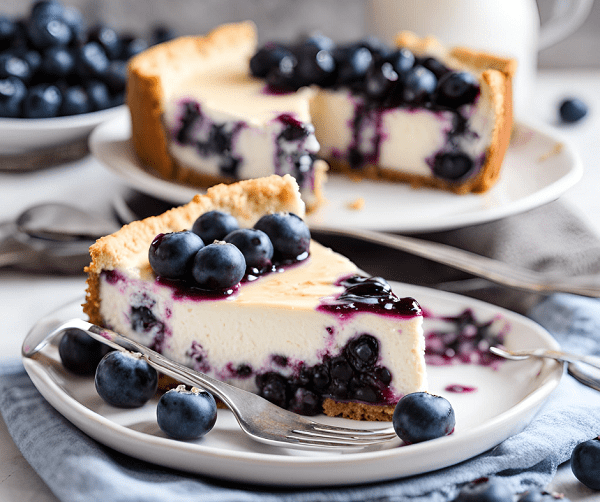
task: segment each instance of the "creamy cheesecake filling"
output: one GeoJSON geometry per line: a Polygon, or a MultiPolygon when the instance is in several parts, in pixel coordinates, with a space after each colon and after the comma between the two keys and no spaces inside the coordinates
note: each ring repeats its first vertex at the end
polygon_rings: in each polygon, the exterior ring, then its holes
{"type": "Polygon", "coordinates": [[[181,82],[172,98],[165,103],[163,119],[169,135],[169,152],[179,165],[217,179],[237,180],[263,177],[273,174],[283,175],[290,174],[296,179],[304,196],[309,200],[314,191],[314,164],[319,147],[313,127],[309,122],[308,97],[313,91],[306,89],[297,94],[275,95],[264,92],[264,83],[243,73],[221,69],[207,75],[198,75],[189,80],[181,82]]]}
{"type": "Polygon", "coordinates": [[[311,104],[311,113],[318,140],[321,146],[320,155],[347,162],[351,167],[358,170],[367,165],[376,165],[382,169],[420,176],[436,176],[435,167],[436,159],[443,155],[464,155],[472,161],[472,167],[465,177],[475,176],[483,165],[487,149],[490,145],[493,129],[490,101],[483,91],[474,104],[464,105],[457,110],[407,107],[385,108],[371,106],[361,97],[348,90],[332,90],[322,89],[311,104]]]}
{"type": "Polygon", "coordinates": [[[349,260],[312,241],[310,259],[242,284],[229,296],[196,294],[156,278],[148,267],[121,268],[100,274],[101,315],[106,325],[156,349],[172,359],[250,391],[264,393],[283,379],[302,389],[320,385],[322,394],[340,401],[353,400],[382,405],[393,405],[404,394],[425,389],[424,339],[422,335],[422,315],[419,309],[410,308],[382,313],[369,308],[351,309],[343,301],[346,288],[341,279],[361,272],[349,260]],[[362,354],[368,362],[361,362],[354,353],[362,354]],[[346,360],[357,360],[349,367],[346,360]],[[323,383],[324,372],[329,380],[323,383]]]}

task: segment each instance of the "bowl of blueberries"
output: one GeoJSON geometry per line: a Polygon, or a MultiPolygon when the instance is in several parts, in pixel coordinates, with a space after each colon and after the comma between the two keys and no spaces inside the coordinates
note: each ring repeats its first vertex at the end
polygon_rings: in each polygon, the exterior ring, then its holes
{"type": "Polygon", "coordinates": [[[88,24],[78,9],[63,4],[58,0],[39,0],[32,4],[25,16],[14,18],[0,14],[0,134],[3,139],[0,143],[0,155],[19,154],[85,139],[95,126],[125,111],[124,99],[128,59],[152,45],[174,37],[170,30],[160,26],[154,27],[148,39],[125,33],[119,33],[105,24],[88,24]]]}

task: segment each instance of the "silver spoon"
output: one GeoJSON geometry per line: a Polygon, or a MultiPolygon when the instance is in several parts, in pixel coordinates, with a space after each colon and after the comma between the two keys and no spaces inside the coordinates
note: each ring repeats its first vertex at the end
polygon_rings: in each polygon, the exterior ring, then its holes
{"type": "Polygon", "coordinates": [[[33,237],[56,240],[96,239],[100,237],[117,231],[120,226],[115,222],[95,213],[85,211],[76,207],[61,203],[43,203],[31,207],[22,212],[17,218],[15,223],[18,230],[33,237]]]}

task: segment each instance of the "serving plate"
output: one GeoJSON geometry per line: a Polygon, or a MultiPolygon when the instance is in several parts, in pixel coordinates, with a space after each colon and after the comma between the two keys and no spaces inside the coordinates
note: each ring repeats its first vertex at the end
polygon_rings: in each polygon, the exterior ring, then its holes
{"type": "MultiPolygon", "coordinates": [[[[333,228],[357,228],[408,233],[443,230],[486,222],[522,212],[544,204],[557,198],[580,179],[583,171],[579,158],[571,147],[552,130],[541,125],[518,123],[515,127],[509,148],[505,157],[500,180],[493,189],[484,194],[458,195],[434,189],[414,189],[407,185],[369,180],[355,181],[341,175],[329,174],[325,189],[326,205],[307,217],[308,223],[333,228]]],[[[130,141],[131,127],[129,114],[123,113],[94,130],[90,137],[90,150],[101,163],[116,174],[128,185],[136,190],[177,205],[189,202],[194,195],[203,190],[162,179],[145,170],[135,153],[130,141]]]]}
{"type": "MultiPolygon", "coordinates": [[[[496,369],[472,364],[429,366],[430,392],[446,397],[453,405],[456,415],[456,430],[449,436],[418,444],[403,445],[397,440],[363,450],[344,453],[294,450],[255,442],[242,433],[229,410],[219,410],[215,428],[202,439],[190,441],[179,441],[167,438],[156,423],[156,398],[136,410],[117,409],[104,403],[95,391],[92,377],[81,377],[70,374],[61,366],[56,345],[49,345],[33,358],[22,361],[34,384],[51,405],[76,426],[97,441],[125,454],[163,466],[232,481],[284,486],[334,486],[384,481],[428,472],[458,463],[486,451],[524,428],[560,381],[563,366],[548,360],[539,361],[501,362],[496,369]],[[470,388],[470,392],[451,392],[452,387],[470,388]]],[[[559,345],[542,327],[522,316],[482,302],[449,293],[398,283],[391,283],[397,295],[417,297],[427,313],[424,323],[425,332],[445,327],[442,317],[458,315],[469,307],[480,321],[496,318],[507,331],[505,345],[512,349],[540,347],[556,349],[559,345]]],[[[47,332],[65,320],[82,315],[79,299],[41,319],[32,329],[47,332]]],[[[320,416],[318,420],[337,425],[355,427],[357,423],[345,419],[320,416]]],[[[381,423],[360,423],[365,427],[382,427],[381,423]]]]}
{"type": "Polygon", "coordinates": [[[59,145],[68,144],[86,138],[96,126],[106,121],[122,116],[127,110],[126,105],[119,106],[95,112],[71,116],[39,119],[11,118],[0,118],[0,155],[15,155],[48,149],[59,145]]]}

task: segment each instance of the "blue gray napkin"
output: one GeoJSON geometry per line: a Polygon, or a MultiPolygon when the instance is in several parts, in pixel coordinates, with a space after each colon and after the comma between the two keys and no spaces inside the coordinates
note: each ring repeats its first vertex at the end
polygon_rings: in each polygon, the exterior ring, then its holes
{"type": "MultiPolygon", "coordinates": [[[[575,445],[600,434],[600,392],[594,391],[566,376],[542,409],[524,431],[508,439],[493,449],[465,462],[436,472],[388,482],[343,488],[289,489],[239,485],[175,471],[131,458],[95,442],[72,425],[50,406],[38,392],[22,368],[20,362],[0,367],[0,411],[17,446],[27,460],[58,498],[65,501],[145,501],[261,502],[266,501],[311,502],[339,501],[350,502],[375,502],[407,500],[436,502],[454,499],[462,484],[484,476],[498,476],[516,493],[535,487],[544,487],[553,477],[559,464],[568,460],[575,445]]],[[[600,300],[564,295],[553,295],[531,309],[530,316],[549,330],[566,350],[600,355],[600,300]]]]}

